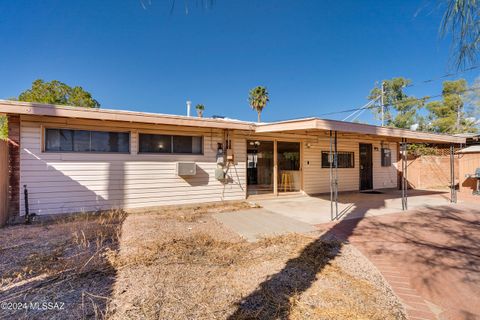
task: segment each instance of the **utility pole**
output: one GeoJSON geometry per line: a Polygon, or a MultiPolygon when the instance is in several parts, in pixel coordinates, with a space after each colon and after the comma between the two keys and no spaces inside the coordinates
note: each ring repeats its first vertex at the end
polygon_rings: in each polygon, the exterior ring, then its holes
{"type": "Polygon", "coordinates": [[[381,119],[381,125],[383,128],[384,124],[384,86],[385,82],[383,81],[382,80],[381,87],[381,119]]]}
{"type": "Polygon", "coordinates": [[[463,102],[457,109],[457,114],[456,125],[455,131],[456,129],[456,133],[458,133],[460,132],[461,122],[461,118],[463,114],[462,110],[463,104],[463,102]]]}

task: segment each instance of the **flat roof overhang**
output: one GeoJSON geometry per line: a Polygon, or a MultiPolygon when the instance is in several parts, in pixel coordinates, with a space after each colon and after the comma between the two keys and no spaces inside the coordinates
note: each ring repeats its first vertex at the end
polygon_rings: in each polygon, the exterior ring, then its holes
{"type": "Polygon", "coordinates": [[[120,121],[134,123],[157,124],[196,127],[226,129],[250,131],[257,133],[294,133],[301,132],[318,133],[332,130],[337,132],[390,138],[399,141],[405,137],[409,142],[442,144],[453,143],[465,143],[467,138],[451,135],[430,133],[387,127],[381,127],[372,125],[314,118],[308,118],[261,124],[251,122],[228,119],[201,118],[184,116],[105,109],[96,109],[66,106],[4,100],[0,100],[0,114],[12,114],[44,117],[59,117],[63,118],[120,121]]]}
{"type": "Polygon", "coordinates": [[[336,131],[342,133],[353,133],[363,135],[393,138],[400,140],[405,137],[408,142],[445,144],[448,143],[465,143],[467,138],[449,135],[415,131],[411,130],[387,127],[381,127],[372,125],[314,118],[303,119],[279,122],[267,124],[260,124],[256,126],[255,133],[297,132],[336,131]]]}
{"type": "Polygon", "coordinates": [[[82,119],[101,120],[130,122],[184,126],[212,128],[247,130],[253,130],[252,123],[232,120],[205,118],[148,113],[105,109],[99,109],[75,107],[34,103],[13,101],[4,100],[0,100],[0,114],[13,114],[35,116],[42,116],[72,118],[82,119]]]}

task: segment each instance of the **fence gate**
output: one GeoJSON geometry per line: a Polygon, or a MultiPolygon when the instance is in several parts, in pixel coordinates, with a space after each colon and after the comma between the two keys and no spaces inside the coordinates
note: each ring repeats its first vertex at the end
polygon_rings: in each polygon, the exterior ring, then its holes
{"type": "Polygon", "coordinates": [[[9,177],[8,164],[8,145],[7,141],[0,139],[0,227],[6,223],[8,215],[8,181],[9,177]]]}

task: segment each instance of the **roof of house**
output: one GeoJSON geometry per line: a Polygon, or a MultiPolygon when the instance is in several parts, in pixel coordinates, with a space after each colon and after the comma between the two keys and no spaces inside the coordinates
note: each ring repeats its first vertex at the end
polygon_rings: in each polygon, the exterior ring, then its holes
{"type": "Polygon", "coordinates": [[[185,126],[243,130],[254,131],[255,133],[298,132],[326,131],[330,130],[334,131],[386,137],[405,138],[412,142],[457,143],[465,143],[466,138],[457,136],[422,132],[388,127],[381,127],[372,125],[316,118],[306,118],[268,123],[257,123],[225,118],[202,118],[174,115],[106,109],[97,109],[55,105],[5,100],[0,100],[0,113],[36,116],[45,116],[88,119],[132,122],[158,124],[185,126]]]}
{"type": "Polygon", "coordinates": [[[462,149],[456,152],[459,153],[480,153],[480,145],[473,145],[466,148],[462,149]]]}
{"type": "Polygon", "coordinates": [[[480,135],[479,133],[457,133],[459,134],[455,134],[453,135],[459,137],[470,138],[479,137],[480,135]]]}

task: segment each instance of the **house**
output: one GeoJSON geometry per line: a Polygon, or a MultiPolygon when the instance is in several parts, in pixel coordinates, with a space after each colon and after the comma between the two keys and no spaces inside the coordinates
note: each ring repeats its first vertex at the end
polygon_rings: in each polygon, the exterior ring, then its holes
{"type": "Polygon", "coordinates": [[[480,134],[476,133],[461,133],[459,134],[455,134],[455,136],[460,137],[466,138],[466,146],[477,145],[479,145],[480,143],[480,134]]]}
{"type": "Polygon", "coordinates": [[[466,138],[315,118],[309,118],[262,124],[235,120],[204,118],[100,109],[91,109],[0,100],[0,114],[7,114],[9,121],[9,156],[10,176],[9,213],[11,217],[25,214],[24,185],[28,192],[30,210],[38,215],[101,210],[113,208],[130,208],[227,200],[239,200],[262,195],[278,195],[292,193],[315,194],[329,192],[332,186],[331,173],[338,175],[338,191],[347,191],[392,188],[399,186],[399,147],[401,142],[422,142],[448,144],[464,144],[466,138]],[[337,154],[336,170],[330,154],[337,154]]]}

